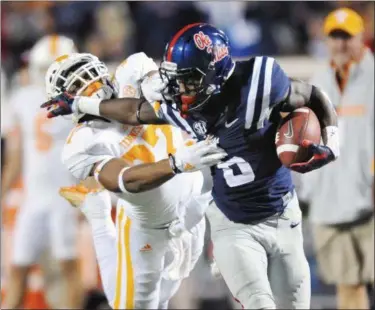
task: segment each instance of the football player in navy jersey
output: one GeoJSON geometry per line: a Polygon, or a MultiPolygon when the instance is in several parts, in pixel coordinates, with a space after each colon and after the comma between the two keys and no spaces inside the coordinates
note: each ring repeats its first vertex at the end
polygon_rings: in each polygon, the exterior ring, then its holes
{"type": "MultiPolygon", "coordinates": [[[[86,113],[113,119],[128,125],[167,123],[180,127],[198,140],[209,138],[215,139],[228,155],[223,162],[211,168],[213,180],[213,200],[206,213],[210,223],[216,263],[234,297],[247,309],[310,308],[310,278],[309,267],[304,253],[301,223],[301,213],[289,170],[281,164],[277,156],[275,146],[275,133],[283,112],[289,112],[304,106],[311,108],[318,117],[322,130],[323,146],[306,141],[302,144],[313,154],[309,162],[294,164],[289,168],[301,173],[317,169],[336,159],[339,154],[337,119],[335,111],[329,99],[319,88],[300,81],[290,79],[274,59],[269,57],[252,57],[247,61],[233,62],[227,36],[212,25],[198,23],[186,26],[177,33],[167,45],[159,73],[145,79],[142,85],[143,99],[124,99],[99,100],[83,97],[73,97],[65,92],[42,106],[50,109],[49,117],[74,113],[86,113]]],[[[176,174],[181,172],[170,154],[170,166],[176,174]]]]}

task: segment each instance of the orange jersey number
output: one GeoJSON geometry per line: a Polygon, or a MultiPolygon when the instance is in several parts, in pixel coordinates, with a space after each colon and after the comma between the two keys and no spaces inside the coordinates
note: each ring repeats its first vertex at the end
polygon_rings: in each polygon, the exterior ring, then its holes
{"type": "MultiPolygon", "coordinates": [[[[160,138],[160,134],[157,133],[158,128],[166,140],[166,153],[169,154],[169,153],[174,154],[176,150],[173,144],[173,136],[172,129],[170,125],[149,125],[145,131],[142,136],[143,140],[152,147],[155,147],[158,142],[160,138]]],[[[143,145],[134,145],[129,151],[123,155],[123,159],[124,159],[128,162],[133,163],[136,159],[144,163],[151,163],[155,162],[155,157],[151,150],[147,146],[143,145]]]]}

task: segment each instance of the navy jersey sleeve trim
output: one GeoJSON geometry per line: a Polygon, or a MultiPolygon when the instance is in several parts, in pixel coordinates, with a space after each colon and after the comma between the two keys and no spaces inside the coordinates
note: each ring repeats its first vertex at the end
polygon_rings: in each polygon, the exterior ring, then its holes
{"type": "Polygon", "coordinates": [[[256,103],[259,91],[260,77],[262,69],[263,57],[255,57],[254,63],[251,76],[248,81],[249,85],[247,92],[246,103],[245,127],[245,129],[250,129],[254,121],[254,116],[256,108],[256,103]]]}
{"type": "Polygon", "coordinates": [[[247,101],[247,108],[246,112],[245,129],[255,130],[263,127],[264,120],[268,114],[268,112],[271,106],[271,99],[272,79],[274,59],[269,57],[257,57],[254,64],[249,90],[247,101]]]}
{"type": "Polygon", "coordinates": [[[282,69],[275,60],[274,58],[268,57],[256,57],[253,68],[252,74],[249,80],[249,86],[246,106],[245,129],[256,130],[263,127],[265,119],[267,119],[270,114],[270,110],[276,105],[285,99],[285,97],[288,93],[290,86],[290,80],[282,69]]]}
{"type": "Polygon", "coordinates": [[[289,78],[286,74],[285,72],[276,61],[274,61],[272,69],[272,81],[271,96],[270,100],[271,102],[271,106],[273,106],[281,102],[285,99],[287,94],[288,94],[291,83],[289,78]]]}
{"type": "Polygon", "coordinates": [[[194,132],[188,122],[180,116],[179,112],[172,107],[166,104],[165,104],[163,105],[162,106],[164,119],[170,124],[181,129],[186,132],[193,136],[193,138],[197,138],[194,132]]]}

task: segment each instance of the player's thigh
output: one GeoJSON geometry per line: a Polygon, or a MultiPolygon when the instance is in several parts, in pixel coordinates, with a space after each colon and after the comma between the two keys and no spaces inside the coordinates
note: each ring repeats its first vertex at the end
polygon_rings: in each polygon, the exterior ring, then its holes
{"type": "Polygon", "coordinates": [[[117,250],[117,268],[115,296],[113,303],[114,309],[157,309],[159,302],[161,281],[164,265],[164,255],[168,248],[168,230],[147,230],[136,227],[129,218],[125,216],[120,207],[117,222],[118,231],[117,250]]]}
{"type": "Polygon", "coordinates": [[[12,263],[16,265],[30,265],[36,263],[41,253],[48,242],[48,227],[46,223],[48,219],[48,213],[42,208],[36,208],[32,205],[26,204],[21,207],[17,217],[14,230],[13,241],[13,248],[12,263]]]}
{"type": "Polygon", "coordinates": [[[253,237],[250,229],[244,225],[234,223],[225,218],[219,209],[212,203],[206,213],[210,223],[211,231],[211,237],[213,244],[213,252],[215,260],[220,271],[233,296],[240,302],[245,309],[271,309],[276,308],[268,278],[267,269],[268,265],[267,258],[267,254],[263,246],[256,240],[253,237]]]}
{"type": "Polygon", "coordinates": [[[269,258],[269,278],[276,302],[278,308],[295,309],[306,309],[310,307],[311,289],[309,265],[304,252],[302,229],[302,216],[296,195],[289,203],[282,216],[278,219],[276,231],[276,239],[277,245],[276,249],[269,258]]]}
{"type": "Polygon", "coordinates": [[[202,253],[204,245],[204,239],[206,228],[206,220],[204,217],[191,231],[192,235],[191,250],[190,271],[193,270],[198,260],[202,253]]]}
{"type": "Polygon", "coordinates": [[[75,259],[78,254],[77,248],[78,226],[78,211],[67,203],[63,198],[56,196],[55,203],[49,206],[49,222],[50,242],[52,253],[57,260],[66,260],[75,259]]]}

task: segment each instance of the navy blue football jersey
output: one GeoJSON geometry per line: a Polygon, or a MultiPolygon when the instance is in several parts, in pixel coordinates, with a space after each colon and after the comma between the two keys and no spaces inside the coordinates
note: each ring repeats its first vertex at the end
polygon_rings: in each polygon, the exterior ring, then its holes
{"type": "Polygon", "coordinates": [[[207,115],[207,118],[188,117],[184,120],[173,105],[162,104],[162,116],[170,123],[183,129],[199,140],[204,139],[209,135],[217,138],[220,146],[228,153],[228,157],[221,163],[211,168],[214,186],[212,194],[218,207],[231,221],[241,223],[253,223],[283,211],[286,205],[285,198],[293,191],[293,185],[289,169],[281,165],[276,153],[275,138],[278,123],[280,119],[276,112],[278,105],[286,96],[290,88],[290,80],[274,59],[269,57],[255,57],[247,61],[237,62],[232,74],[224,86],[220,94],[212,97],[202,113],[207,115]]]}

